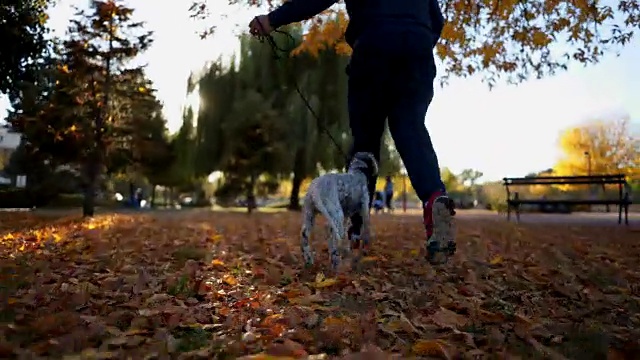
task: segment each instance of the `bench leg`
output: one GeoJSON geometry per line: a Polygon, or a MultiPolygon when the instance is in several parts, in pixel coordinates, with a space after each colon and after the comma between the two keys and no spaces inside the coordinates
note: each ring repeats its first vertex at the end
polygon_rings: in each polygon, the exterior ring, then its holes
{"type": "Polygon", "coordinates": [[[508,222],[510,222],[511,216],[511,207],[508,203],[507,206],[507,218],[508,222]]]}
{"type": "Polygon", "coordinates": [[[520,207],[521,206],[517,205],[515,210],[516,216],[516,220],[519,224],[520,220],[520,207]]]}

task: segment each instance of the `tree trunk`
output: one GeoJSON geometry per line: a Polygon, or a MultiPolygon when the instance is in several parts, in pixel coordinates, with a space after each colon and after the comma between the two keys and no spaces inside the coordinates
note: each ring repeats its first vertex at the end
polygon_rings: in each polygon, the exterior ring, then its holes
{"type": "Polygon", "coordinates": [[[86,174],[87,182],[84,190],[83,209],[83,217],[93,217],[95,214],[95,197],[98,165],[94,160],[95,159],[90,159],[90,161],[86,163],[86,174]]]}
{"type": "MultiPolygon", "coordinates": [[[[102,164],[104,149],[103,133],[105,125],[105,119],[109,118],[110,108],[110,92],[112,76],[111,69],[111,56],[106,56],[106,71],[103,108],[93,106],[93,114],[95,123],[94,136],[95,143],[87,164],[87,184],[85,191],[83,205],[83,217],[93,217],[95,212],[95,199],[97,184],[102,164]]],[[[109,37],[108,41],[109,53],[113,52],[113,42],[114,38],[113,31],[113,15],[109,21],[109,37]]],[[[91,87],[94,97],[97,92],[94,86],[94,81],[91,81],[91,87]]]]}
{"type": "Polygon", "coordinates": [[[135,201],[135,186],[133,182],[131,181],[129,181],[129,201],[132,207],[134,205],[135,201]]]}
{"type": "Polygon", "coordinates": [[[300,201],[300,197],[299,195],[302,182],[304,179],[305,160],[304,155],[304,149],[298,149],[295,156],[293,169],[294,174],[292,182],[292,187],[290,197],[290,201],[288,207],[289,210],[297,211],[301,210],[300,201]]]}
{"type": "Polygon", "coordinates": [[[164,203],[164,207],[167,208],[168,206],[168,194],[169,188],[166,186],[164,186],[163,197],[164,203]]]}
{"type": "Polygon", "coordinates": [[[156,185],[150,185],[152,186],[151,191],[150,204],[150,208],[154,208],[155,207],[156,189],[156,185]]]}
{"type": "Polygon", "coordinates": [[[248,214],[251,214],[252,212],[256,207],[256,200],[254,190],[255,189],[256,177],[255,175],[251,175],[247,190],[247,210],[248,214]]]}

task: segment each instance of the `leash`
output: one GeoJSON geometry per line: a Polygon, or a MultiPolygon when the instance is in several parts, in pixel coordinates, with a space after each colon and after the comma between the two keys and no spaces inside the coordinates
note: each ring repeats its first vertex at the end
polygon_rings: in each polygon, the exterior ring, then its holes
{"type": "MultiPolygon", "coordinates": [[[[329,138],[345,161],[346,166],[348,168],[349,158],[340,145],[328,129],[322,122],[319,115],[315,111],[307,98],[302,92],[296,79],[294,77],[293,81],[294,89],[299,96],[310,113],[316,121],[318,126],[329,138]]],[[[292,46],[288,49],[279,47],[274,38],[271,34],[266,34],[260,21],[256,19],[256,22],[261,29],[264,35],[257,36],[260,42],[264,42],[266,40],[270,46],[276,60],[280,60],[283,58],[281,54],[289,54],[295,47],[295,38],[288,32],[276,29],[271,32],[284,35],[291,42],[292,46]]]]}

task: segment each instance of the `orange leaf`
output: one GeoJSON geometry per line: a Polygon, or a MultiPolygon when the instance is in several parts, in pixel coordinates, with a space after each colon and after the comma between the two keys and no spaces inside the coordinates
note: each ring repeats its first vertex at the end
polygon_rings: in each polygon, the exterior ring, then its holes
{"type": "Polygon", "coordinates": [[[211,263],[212,266],[219,266],[224,267],[225,265],[223,261],[219,259],[213,259],[211,263]]]}
{"type": "Polygon", "coordinates": [[[277,323],[277,321],[283,318],[283,315],[281,314],[275,314],[267,316],[261,323],[261,326],[267,327],[272,326],[277,323]]]}
{"type": "Polygon", "coordinates": [[[416,355],[425,356],[429,356],[438,357],[444,359],[450,359],[452,358],[447,349],[447,345],[444,341],[440,340],[419,340],[412,346],[412,350],[416,355]]]}
{"type": "Polygon", "coordinates": [[[346,323],[343,319],[335,317],[326,317],[322,323],[323,326],[330,327],[343,327],[346,323]]]}
{"type": "Polygon", "coordinates": [[[237,285],[238,283],[237,279],[232,275],[228,274],[227,274],[223,276],[222,281],[228,285],[233,286],[237,285]]]}
{"type": "Polygon", "coordinates": [[[287,328],[285,325],[278,323],[270,327],[269,328],[269,332],[270,330],[271,334],[277,337],[279,337],[283,335],[287,330],[287,328]]]}
{"type": "Polygon", "coordinates": [[[231,309],[227,307],[223,307],[218,310],[218,314],[222,315],[223,316],[227,316],[231,313],[231,309]]]}

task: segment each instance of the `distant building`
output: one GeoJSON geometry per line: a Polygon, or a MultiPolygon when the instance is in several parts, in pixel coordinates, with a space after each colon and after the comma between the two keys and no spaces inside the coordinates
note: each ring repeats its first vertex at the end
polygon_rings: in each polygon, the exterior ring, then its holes
{"type": "Polygon", "coordinates": [[[0,184],[8,185],[12,182],[10,178],[4,176],[3,171],[7,165],[11,156],[16,149],[19,145],[21,141],[21,134],[12,131],[6,127],[0,127],[0,184]]]}

